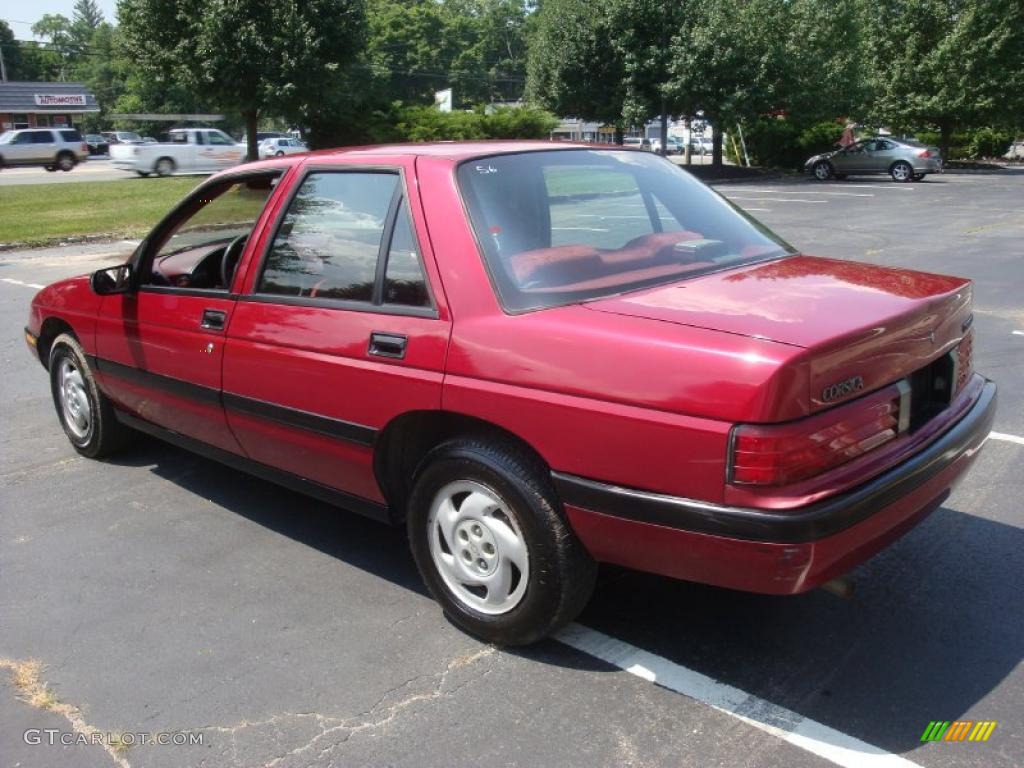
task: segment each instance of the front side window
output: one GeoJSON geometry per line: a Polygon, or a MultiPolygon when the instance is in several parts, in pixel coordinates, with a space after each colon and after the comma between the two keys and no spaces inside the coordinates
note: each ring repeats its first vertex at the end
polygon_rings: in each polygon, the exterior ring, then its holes
{"type": "Polygon", "coordinates": [[[398,174],[382,172],[312,172],[304,181],[294,197],[271,246],[257,291],[263,293],[372,303],[379,254],[389,211],[399,183],[398,174]]]}
{"type": "Polygon", "coordinates": [[[207,189],[192,199],[181,214],[148,248],[152,256],[142,270],[142,283],[153,286],[198,289],[227,290],[241,252],[271,193],[278,177],[276,173],[228,181],[207,189]]]}
{"type": "Polygon", "coordinates": [[[235,145],[234,141],[229,138],[226,134],[219,132],[212,132],[208,134],[209,144],[214,145],[235,145]]]}
{"type": "Polygon", "coordinates": [[[457,176],[471,222],[500,299],[507,311],[518,312],[577,302],[674,281],[746,263],[792,254],[792,248],[668,160],[641,153],[617,150],[554,150],[496,156],[467,161],[459,166],[457,176]]]}

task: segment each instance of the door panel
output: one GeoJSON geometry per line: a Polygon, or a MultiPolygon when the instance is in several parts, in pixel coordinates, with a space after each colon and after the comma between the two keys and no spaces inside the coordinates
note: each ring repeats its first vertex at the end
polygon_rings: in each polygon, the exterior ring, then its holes
{"type": "Polygon", "coordinates": [[[237,306],[230,331],[224,365],[224,397],[229,423],[250,458],[368,499],[384,501],[372,470],[372,443],[377,431],[402,412],[440,409],[444,357],[448,338],[448,323],[432,318],[409,317],[241,300],[237,306]],[[370,335],[377,331],[408,338],[405,359],[377,358],[369,354],[370,335]]]}
{"type": "Polygon", "coordinates": [[[281,209],[275,229],[268,229],[260,245],[263,260],[252,258],[243,281],[247,294],[241,297],[232,320],[224,363],[224,398],[229,424],[251,458],[374,502],[384,500],[373,471],[373,443],[379,431],[403,412],[439,409],[450,324],[435,275],[417,199],[411,201],[400,172],[412,173],[412,160],[381,157],[379,166],[368,170],[345,164],[310,169],[295,183],[295,194],[281,209]]]}
{"type": "Polygon", "coordinates": [[[143,289],[136,293],[105,297],[97,324],[96,347],[99,369],[104,389],[119,406],[146,420],[229,451],[241,453],[241,448],[229,430],[220,400],[221,372],[224,349],[224,328],[203,327],[204,313],[221,312],[228,321],[236,302],[225,293],[202,296],[143,289]]]}

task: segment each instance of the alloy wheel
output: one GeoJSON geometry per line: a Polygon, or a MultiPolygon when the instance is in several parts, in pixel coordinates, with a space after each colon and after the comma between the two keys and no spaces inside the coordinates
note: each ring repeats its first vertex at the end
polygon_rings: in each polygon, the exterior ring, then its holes
{"type": "Polygon", "coordinates": [[[529,579],[529,555],[526,541],[511,509],[494,491],[477,482],[468,480],[449,483],[434,496],[427,522],[429,547],[435,567],[453,596],[465,606],[483,614],[500,615],[513,610],[524,597],[529,579]]]}

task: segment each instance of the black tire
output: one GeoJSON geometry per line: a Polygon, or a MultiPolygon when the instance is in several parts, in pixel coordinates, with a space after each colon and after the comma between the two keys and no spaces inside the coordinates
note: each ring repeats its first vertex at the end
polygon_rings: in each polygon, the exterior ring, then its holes
{"type": "Polygon", "coordinates": [[[822,160],[815,163],[812,169],[812,173],[817,180],[822,181],[826,181],[834,176],[834,170],[832,166],[828,161],[822,160]]]}
{"type": "Polygon", "coordinates": [[[60,334],[53,342],[50,348],[49,367],[51,382],[51,391],[60,424],[72,445],[78,453],[89,458],[99,459],[112,455],[121,450],[130,442],[133,432],[117,420],[111,402],[99,389],[78,340],[69,334],[60,334]],[[71,422],[64,404],[62,373],[66,365],[78,372],[81,380],[80,394],[88,401],[89,410],[88,429],[76,428],[71,422]]]}
{"type": "Polygon", "coordinates": [[[159,176],[164,177],[173,174],[176,168],[176,165],[173,159],[168,157],[161,157],[156,162],[154,166],[154,172],[159,176]]]}
{"type": "Polygon", "coordinates": [[[550,483],[546,469],[537,459],[507,440],[466,437],[451,440],[432,450],[420,465],[409,502],[407,520],[410,545],[421,576],[449,620],[464,631],[484,641],[504,645],[526,645],[547,636],[574,619],[585,606],[593,590],[597,567],[565,519],[562,507],[550,483]],[[528,555],[528,575],[522,595],[510,609],[497,615],[479,611],[470,605],[447,584],[432,554],[432,536],[444,537],[430,523],[432,509],[443,490],[464,481],[484,489],[501,502],[491,520],[503,514],[524,544],[528,555]]]}
{"type": "Polygon", "coordinates": [[[278,150],[275,154],[276,157],[282,157],[284,156],[284,152],[280,150],[278,150]]]}
{"type": "Polygon", "coordinates": [[[74,169],[76,162],[75,156],[68,152],[61,152],[56,159],[56,167],[63,172],[69,172],[74,169]]]}
{"type": "Polygon", "coordinates": [[[890,175],[895,182],[902,183],[906,183],[912,181],[914,174],[912,166],[905,161],[895,161],[890,168],[890,175]]]}

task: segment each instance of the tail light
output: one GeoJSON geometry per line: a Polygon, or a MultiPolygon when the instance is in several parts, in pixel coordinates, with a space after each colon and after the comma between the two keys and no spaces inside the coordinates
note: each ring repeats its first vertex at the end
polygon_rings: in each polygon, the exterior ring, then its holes
{"type": "Polygon", "coordinates": [[[933,156],[932,152],[928,149],[919,152],[917,156],[921,158],[929,158],[933,156]]]}
{"type": "Polygon", "coordinates": [[[970,377],[972,372],[973,362],[973,329],[969,329],[966,333],[954,352],[955,370],[954,394],[959,393],[966,384],[970,377]]]}
{"type": "Polygon", "coordinates": [[[738,425],[732,431],[728,481],[732,483],[763,486],[779,486],[795,483],[818,475],[855,459],[894,439],[908,428],[909,420],[909,384],[900,382],[878,392],[821,414],[794,422],[777,425],[738,425]]]}
{"type": "Polygon", "coordinates": [[[89,149],[88,145],[86,142],[82,142],[81,147],[81,151],[85,153],[88,153],[89,149]]]}

